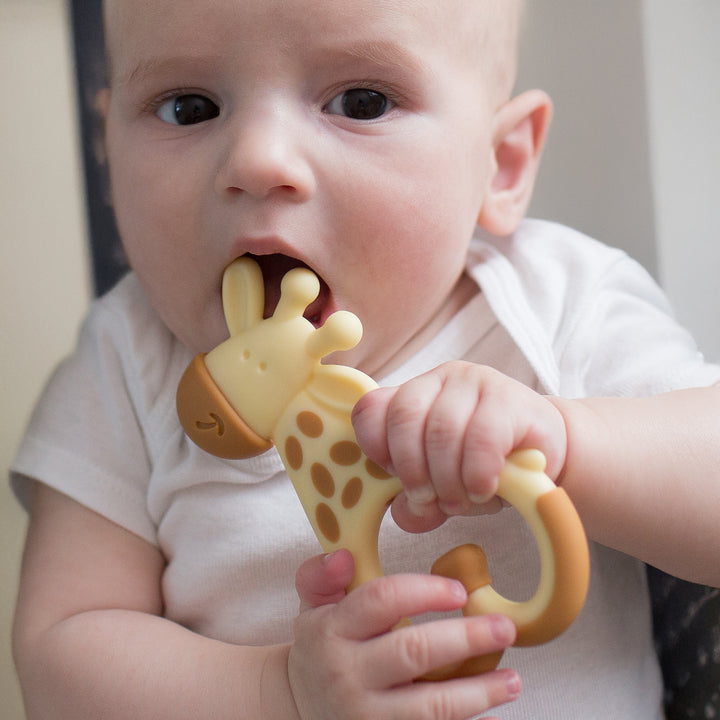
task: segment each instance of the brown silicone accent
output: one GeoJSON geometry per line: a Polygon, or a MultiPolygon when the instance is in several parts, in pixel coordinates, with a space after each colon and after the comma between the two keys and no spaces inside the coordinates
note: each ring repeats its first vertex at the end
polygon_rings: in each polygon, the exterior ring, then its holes
{"type": "MultiPolygon", "coordinates": [[[[439,558],[432,566],[431,572],[436,575],[459,580],[463,585],[469,594],[481,587],[489,585],[491,581],[487,565],[486,553],[480,547],[474,544],[465,544],[455,548],[439,558]]],[[[425,675],[421,679],[432,681],[441,681],[453,678],[468,677],[492,671],[497,667],[503,655],[503,650],[497,652],[468,659],[462,663],[440,668],[425,675]]]]}
{"type": "Polygon", "coordinates": [[[176,397],[177,412],[182,426],[187,434],[198,446],[214,455],[224,458],[233,459],[252,457],[273,447],[271,441],[258,435],[240,417],[222,393],[208,371],[204,361],[204,354],[198,354],[191,362],[180,380],[176,397]]]}
{"type": "MultiPolygon", "coordinates": [[[[469,594],[475,590],[491,583],[487,565],[487,558],[482,548],[469,543],[454,548],[434,562],[431,570],[432,574],[452,578],[461,582],[469,594]]],[[[469,677],[492,671],[499,665],[503,655],[503,650],[496,652],[471,658],[462,663],[458,663],[437,669],[422,676],[421,680],[428,680],[435,682],[452,678],[469,677]]]]}
{"type": "Polygon", "coordinates": [[[469,594],[480,588],[492,584],[488,569],[486,555],[480,547],[474,544],[464,544],[453,549],[436,560],[432,566],[431,573],[437,575],[459,580],[469,594]]]}
{"type": "Polygon", "coordinates": [[[586,597],[589,581],[589,557],[586,538],[582,525],[571,501],[562,488],[556,488],[538,498],[536,507],[549,536],[555,560],[555,581],[552,597],[546,610],[534,621],[518,628],[516,646],[532,646],[552,640],[568,628],[582,609],[586,597]]]}

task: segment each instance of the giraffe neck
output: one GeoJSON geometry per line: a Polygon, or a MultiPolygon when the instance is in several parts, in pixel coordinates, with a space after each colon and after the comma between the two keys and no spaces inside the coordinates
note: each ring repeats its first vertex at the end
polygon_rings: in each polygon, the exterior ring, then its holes
{"type": "Polygon", "coordinates": [[[382,518],[389,503],[401,488],[399,481],[388,474],[363,454],[356,440],[348,412],[335,409],[313,400],[304,390],[289,404],[276,429],[276,444],[301,503],[325,552],[331,552],[341,547],[349,549],[356,558],[366,558],[356,565],[356,585],[382,574],[377,551],[377,538],[382,518]]]}

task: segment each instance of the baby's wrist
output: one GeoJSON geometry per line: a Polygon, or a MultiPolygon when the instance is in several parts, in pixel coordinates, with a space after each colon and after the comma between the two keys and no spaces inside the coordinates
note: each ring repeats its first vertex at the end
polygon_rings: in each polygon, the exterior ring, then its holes
{"type": "Polygon", "coordinates": [[[547,458],[548,464],[546,471],[548,475],[554,482],[559,487],[563,486],[567,475],[568,464],[568,459],[570,454],[569,443],[569,431],[567,413],[567,403],[572,401],[557,396],[545,395],[545,399],[553,406],[559,415],[559,419],[562,424],[562,431],[555,435],[556,440],[555,445],[556,454],[547,458]]]}
{"type": "Polygon", "coordinates": [[[300,712],[291,680],[290,657],[292,645],[269,647],[269,653],[263,665],[260,676],[260,690],[262,717],[268,720],[304,720],[300,712]]]}

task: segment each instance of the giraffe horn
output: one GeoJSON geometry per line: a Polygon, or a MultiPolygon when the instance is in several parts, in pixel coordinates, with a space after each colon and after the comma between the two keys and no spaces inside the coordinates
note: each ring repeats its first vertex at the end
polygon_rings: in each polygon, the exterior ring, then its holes
{"type": "Polygon", "coordinates": [[[281,282],[281,296],[273,316],[277,320],[288,320],[302,315],[309,304],[318,296],[320,285],[316,276],[310,269],[298,267],[291,270],[286,273],[281,282]]]}
{"type": "Polygon", "coordinates": [[[262,320],[264,305],[264,283],[261,269],[255,261],[247,257],[240,257],[227,267],[223,276],[222,295],[225,318],[231,336],[239,334],[258,324],[262,320]]]}
{"type": "Polygon", "coordinates": [[[310,335],[307,341],[306,350],[311,357],[319,359],[332,352],[342,350],[348,350],[356,346],[360,341],[363,332],[360,320],[352,313],[348,311],[337,311],[328,317],[323,326],[319,328],[310,335]]]}

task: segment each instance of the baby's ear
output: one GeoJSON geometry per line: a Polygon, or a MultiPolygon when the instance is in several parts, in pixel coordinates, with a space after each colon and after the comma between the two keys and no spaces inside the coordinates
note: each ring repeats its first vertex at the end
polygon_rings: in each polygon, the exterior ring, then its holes
{"type": "Polygon", "coordinates": [[[478,224],[493,235],[503,236],[512,234],[525,215],[531,198],[542,152],[552,116],[552,102],[547,94],[539,90],[529,90],[511,99],[498,110],[494,118],[492,163],[493,169],[487,193],[478,218],[478,224]]]}

